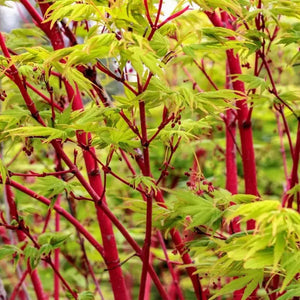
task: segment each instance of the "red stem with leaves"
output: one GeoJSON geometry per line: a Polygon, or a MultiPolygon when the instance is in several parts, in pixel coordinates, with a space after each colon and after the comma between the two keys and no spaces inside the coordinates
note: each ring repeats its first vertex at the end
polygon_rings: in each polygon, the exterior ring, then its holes
{"type": "MultiPolygon", "coordinates": [[[[249,109],[245,98],[240,100],[236,101],[237,109],[237,118],[241,142],[241,146],[243,169],[244,173],[245,189],[245,194],[259,195],[257,187],[256,168],[255,157],[253,143],[252,129],[251,120],[249,120],[249,109]]],[[[242,73],[240,62],[238,54],[235,54],[233,50],[231,49],[226,51],[229,73],[231,76],[233,89],[236,91],[241,93],[241,95],[245,95],[245,86],[243,82],[237,79],[234,75],[238,75],[242,73]]],[[[224,24],[219,17],[216,12],[206,12],[208,17],[214,26],[219,27],[224,27],[224,24]]],[[[247,224],[247,229],[254,229],[255,225],[254,221],[250,220],[247,224]]],[[[226,23],[225,24],[228,28],[232,27],[226,23]]],[[[234,39],[232,36],[230,39],[234,39]]]]}

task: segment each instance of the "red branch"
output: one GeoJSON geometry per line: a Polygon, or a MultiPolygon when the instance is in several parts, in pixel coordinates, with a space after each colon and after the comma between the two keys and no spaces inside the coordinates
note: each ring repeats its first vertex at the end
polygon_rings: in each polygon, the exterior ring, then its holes
{"type": "MultiPolygon", "coordinates": [[[[244,174],[245,186],[245,190],[246,194],[259,195],[257,188],[256,169],[255,156],[254,152],[252,131],[251,120],[250,123],[248,119],[249,111],[246,100],[247,99],[237,100],[236,104],[238,109],[237,112],[237,116],[239,129],[241,142],[242,158],[244,174]]],[[[231,75],[235,75],[242,74],[240,62],[238,54],[234,54],[233,48],[226,51],[229,70],[231,75]]],[[[205,12],[214,26],[219,27],[223,27],[224,25],[218,15],[214,12],[205,12]]],[[[232,80],[233,89],[242,93],[240,94],[245,94],[245,87],[243,82],[233,77],[232,80]]],[[[253,229],[255,225],[254,221],[250,220],[248,223],[248,229],[253,229]]],[[[234,39],[232,36],[230,39],[234,39]]]]}

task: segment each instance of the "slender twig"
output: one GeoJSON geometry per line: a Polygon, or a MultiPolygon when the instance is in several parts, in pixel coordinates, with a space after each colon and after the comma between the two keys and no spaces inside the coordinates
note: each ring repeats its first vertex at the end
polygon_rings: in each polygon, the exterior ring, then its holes
{"type": "Polygon", "coordinates": [[[297,115],[290,105],[285,102],[280,96],[277,90],[277,88],[275,82],[273,78],[273,75],[264,54],[260,51],[258,51],[259,54],[264,64],[270,80],[272,87],[272,89],[268,91],[270,91],[270,93],[274,94],[277,99],[292,112],[292,113],[298,120],[298,116],[297,115]]]}
{"type": "Polygon", "coordinates": [[[73,172],[72,170],[62,170],[64,171],[60,171],[45,173],[36,173],[32,171],[28,171],[31,173],[18,173],[10,171],[9,170],[9,174],[12,178],[12,176],[29,177],[41,177],[54,176],[58,177],[58,176],[70,173],[74,173],[73,172]]]}
{"type": "Polygon", "coordinates": [[[148,0],[144,0],[144,3],[146,14],[147,19],[150,25],[153,26],[153,24],[150,14],[148,4],[148,0]]]}
{"type": "Polygon", "coordinates": [[[23,151],[23,147],[22,146],[19,150],[10,161],[6,164],[6,168],[7,168],[12,164],[15,162],[18,157],[23,151]]]}
{"type": "Polygon", "coordinates": [[[193,59],[195,60],[193,60],[195,64],[201,71],[215,90],[218,90],[218,88],[216,84],[214,82],[211,77],[206,71],[204,63],[204,61],[202,58],[201,62],[201,66],[197,61],[197,60],[193,59]]]}
{"type": "Polygon", "coordinates": [[[198,89],[196,90],[200,93],[204,92],[203,91],[197,83],[186,67],[183,65],[182,64],[182,69],[187,76],[189,80],[193,85],[193,90],[196,89],[198,89]]]}
{"type": "Polygon", "coordinates": [[[178,296],[180,300],[184,300],[184,297],[179,285],[178,279],[176,274],[175,273],[172,263],[169,258],[164,240],[163,239],[162,233],[159,231],[157,231],[157,235],[161,246],[165,257],[165,260],[168,266],[168,268],[171,274],[173,282],[171,283],[176,287],[177,295],[178,296]]]}
{"type": "Polygon", "coordinates": [[[97,60],[97,62],[96,67],[103,72],[103,73],[119,82],[120,82],[127,88],[135,95],[139,94],[138,93],[133,87],[122,78],[121,78],[117,76],[112,72],[104,66],[103,65],[100,60],[97,60]]]}
{"type": "Polygon", "coordinates": [[[162,130],[175,118],[174,114],[172,114],[169,118],[163,119],[161,123],[158,127],[157,130],[151,138],[149,139],[148,144],[150,144],[157,136],[161,131],[162,130]]]}
{"type": "Polygon", "coordinates": [[[125,152],[123,151],[125,150],[120,149],[120,152],[122,156],[126,163],[127,167],[128,167],[132,174],[133,175],[135,176],[136,174],[136,172],[129,160],[125,152]]]}
{"type": "Polygon", "coordinates": [[[161,12],[163,3],[163,0],[159,0],[158,8],[154,24],[154,26],[158,26],[156,25],[158,24],[161,12]]]}
{"type": "Polygon", "coordinates": [[[74,299],[78,299],[78,296],[76,292],[74,292],[70,286],[64,278],[60,273],[59,271],[53,263],[50,256],[48,256],[42,260],[44,260],[46,262],[50,265],[53,270],[55,274],[60,280],[62,283],[70,293],[73,297],[74,299]]]}
{"type": "MultiPolygon", "coordinates": [[[[298,126],[297,131],[295,148],[294,150],[293,163],[288,189],[292,188],[299,182],[298,177],[298,172],[300,156],[300,119],[298,122],[298,126]]],[[[298,196],[294,197],[286,193],[284,198],[283,205],[287,205],[287,207],[292,208],[293,200],[297,200],[297,209],[298,213],[300,210],[299,195],[299,191],[295,194],[298,196]]]]}
{"type": "Polygon", "coordinates": [[[15,286],[9,298],[9,300],[13,300],[16,299],[16,298],[18,294],[19,290],[21,287],[26,278],[26,277],[28,274],[28,270],[26,269],[23,273],[19,281],[15,286]]]}
{"type": "Polygon", "coordinates": [[[184,13],[188,10],[189,10],[190,7],[188,6],[183,9],[175,13],[167,18],[157,26],[158,28],[158,29],[165,25],[165,24],[178,17],[184,13]]]}
{"type": "Polygon", "coordinates": [[[277,127],[279,136],[280,144],[280,149],[282,156],[283,161],[283,165],[285,177],[288,186],[288,176],[287,163],[285,149],[283,139],[283,131],[281,125],[279,116],[279,112],[277,111],[276,110],[275,114],[277,122],[277,127]]]}
{"type": "Polygon", "coordinates": [[[275,109],[278,111],[281,116],[283,123],[284,127],[284,131],[287,136],[288,142],[289,144],[290,154],[293,159],[294,153],[294,152],[292,140],[291,138],[289,126],[286,119],[282,105],[276,106],[278,105],[275,105],[275,109]]]}
{"type": "Polygon", "coordinates": [[[170,152],[170,154],[168,159],[164,164],[164,168],[161,172],[160,176],[159,177],[156,181],[156,185],[158,186],[162,179],[168,175],[168,171],[167,171],[170,166],[171,161],[180,143],[181,139],[181,137],[179,137],[175,145],[173,147],[173,139],[170,143],[170,148],[169,146],[170,152]]]}

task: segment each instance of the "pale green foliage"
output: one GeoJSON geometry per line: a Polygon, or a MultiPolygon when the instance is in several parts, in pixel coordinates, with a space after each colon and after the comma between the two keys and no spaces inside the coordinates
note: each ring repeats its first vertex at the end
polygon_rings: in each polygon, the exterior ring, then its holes
{"type": "Polygon", "coordinates": [[[19,247],[18,247],[14,245],[5,245],[1,247],[0,252],[0,259],[6,259],[16,253],[20,253],[21,252],[19,247]]]}
{"type": "Polygon", "coordinates": [[[3,161],[4,160],[0,159],[0,173],[2,180],[1,184],[2,182],[2,184],[6,182],[7,175],[7,171],[5,165],[4,166],[3,161]]]}
{"type": "Polygon", "coordinates": [[[83,292],[78,295],[78,299],[81,300],[94,300],[95,298],[93,293],[89,291],[84,291],[86,292],[83,292]]]}
{"type": "Polygon", "coordinates": [[[243,229],[245,223],[250,220],[256,220],[256,230],[243,231],[229,236],[224,235],[225,239],[219,239],[217,233],[209,238],[200,235],[198,240],[190,241],[190,248],[199,257],[197,264],[201,274],[209,272],[212,279],[221,276],[238,277],[218,291],[211,299],[215,299],[220,295],[229,293],[246,287],[243,297],[245,299],[255,290],[257,286],[261,286],[265,274],[277,274],[284,279],[279,292],[292,289],[293,295],[297,295],[299,286],[295,285],[295,276],[299,271],[300,216],[295,210],[282,207],[279,201],[273,200],[256,201],[251,203],[243,203],[255,198],[250,195],[237,195],[231,196],[223,193],[227,200],[219,207],[220,203],[215,202],[218,197],[210,200],[194,195],[189,192],[171,192],[181,201],[174,201],[174,211],[165,212],[163,219],[168,226],[174,226],[174,222],[183,224],[187,215],[190,219],[189,228],[200,227],[209,234],[211,230],[216,231],[220,224],[216,227],[214,222],[219,221],[224,215],[228,224],[238,216],[243,229]],[[233,200],[243,204],[228,207],[228,203],[233,200]],[[212,258],[215,256],[220,258],[217,260],[212,258]],[[204,258],[206,262],[202,262],[204,258]]]}

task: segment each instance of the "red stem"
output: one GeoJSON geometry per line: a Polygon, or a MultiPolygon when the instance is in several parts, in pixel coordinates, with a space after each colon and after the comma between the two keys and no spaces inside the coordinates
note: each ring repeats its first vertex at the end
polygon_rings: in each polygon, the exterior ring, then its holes
{"type": "Polygon", "coordinates": [[[201,65],[194,59],[195,60],[193,60],[195,64],[201,71],[215,90],[218,90],[218,87],[217,86],[212,79],[210,75],[206,72],[203,59],[202,58],[201,65]]]}
{"type": "Polygon", "coordinates": [[[42,28],[41,25],[43,21],[43,19],[36,9],[34,8],[28,0],[20,0],[20,1],[26,9],[33,19],[37,24],[38,26],[44,30],[46,29],[44,28],[42,28]]]}
{"type": "MultiPolygon", "coordinates": [[[[241,141],[242,159],[244,173],[245,187],[246,194],[259,195],[257,188],[256,169],[254,150],[253,143],[252,129],[251,122],[247,122],[249,111],[246,100],[247,99],[237,100],[236,104],[238,109],[237,112],[237,116],[239,129],[241,141]]],[[[233,50],[231,49],[226,51],[229,70],[231,75],[235,75],[242,74],[239,57],[237,54],[235,55],[233,50]]],[[[214,13],[206,12],[213,25],[217,27],[223,27],[223,23],[215,12],[214,13]]],[[[234,90],[245,94],[245,87],[243,82],[239,80],[233,80],[236,78],[232,78],[234,83],[232,83],[234,90]]],[[[250,220],[247,225],[248,229],[254,229],[255,225],[254,221],[250,220]]]]}
{"type": "Polygon", "coordinates": [[[291,188],[295,186],[295,185],[298,181],[298,172],[299,164],[300,146],[300,118],[298,121],[298,125],[297,134],[296,143],[294,151],[293,164],[291,175],[291,182],[290,186],[291,188]]]}
{"type": "MultiPolygon", "coordinates": [[[[174,229],[171,229],[170,233],[173,241],[175,245],[175,247],[181,256],[182,260],[183,260],[184,264],[190,265],[194,263],[193,262],[190,256],[187,252],[187,250],[184,244],[178,231],[174,229]]],[[[195,293],[195,297],[196,296],[198,300],[206,300],[206,297],[203,291],[199,280],[199,276],[197,274],[193,274],[198,270],[194,267],[186,267],[187,272],[189,276],[191,279],[195,293]]]]}
{"type": "Polygon", "coordinates": [[[196,89],[198,89],[196,90],[200,93],[204,92],[203,91],[192,76],[188,70],[184,65],[182,65],[182,69],[187,76],[189,80],[193,85],[193,90],[196,89]]]}
{"type": "MultiPolygon", "coordinates": [[[[75,170],[75,174],[77,178],[92,197],[97,205],[108,217],[116,226],[135,250],[139,253],[142,253],[139,247],[119,221],[103,203],[99,202],[100,198],[96,191],[88,184],[82,175],[66,154],[64,152],[59,141],[54,140],[51,142],[58,155],[60,155],[64,161],[69,167],[72,166],[75,170]]],[[[45,126],[44,122],[41,118],[34,104],[28,94],[20,79],[16,69],[14,65],[10,67],[13,71],[14,78],[13,79],[17,85],[21,93],[28,108],[31,113],[39,123],[45,126]]],[[[150,266],[149,270],[150,274],[160,293],[163,299],[168,299],[168,296],[160,282],[160,281],[152,266],[150,266]]],[[[77,227],[78,225],[81,231],[89,240],[92,243],[96,246],[98,251],[102,251],[102,254],[104,254],[101,246],[91,237],[76,219],[72,221],[74,223],[78,222],[77,227]]],[[[0,45],[3,50],[4,55],[9,58],[9,54],[4,42],[2,34],[0,34],[0,45]]],[[[112,264],[116,264],[117,268],[108,268],[111,270],[119,269],[117,260],[112,264]]],[[[33,192],[32,197],[36,198],[36,194],[33,192]]],[[[68,216],[69,222],[71,217],[69,214],[68,216]]],[[[109,246],[108,254],[110,252],[110,244],[109,246]]],[[[99,186],[96,181],[96,185],[99,189],[99,186]]],[[[41,200],[41,196],[39,196],[38,200],[41,200]]],[[[115,283],[119,283],[116,279],[115,283]]],[[[122,296],[126,295],[126,291],[122,296]]],[[[110,236],[106,237],[110,239],[110,236]]],[[[17,185],[16,181],[14,184],[17,185]]],[[[25,187],[21,187],[25,189],[25,187]]]]}
{"type": "MultiPolygon", "coordinates": [[[[59,294],[60,286],[59,281],[59,277],[55,272],[54,277],[54,298],[55,300],[59,300],[59,294]]],[[[56,270],[59,270],[60,268],[60,263],[59,259],[60,253],[60,249],[58,248],[54,250],[54,266],[56,270]]],[[[58,232],[60,231],[60,216],[58,212],[56,212],[55,215],[55,231],[58,232]]],[[[56,203],[59,207],[60,206],[61,198],[61,194],[59,194],[57,198],[56,203]]]]}
{"type": "Polygon", "coordinates": [[[157,130],[153,136],[149,139],[148,144],[149,144],[155,139],[162,129],[164,129],[168,123],[172,121],[174,119],[174,115],[172,115],[172,116],[164,120],[163,119],[161,123],[158,127],[157,130]]]}
{"type": "Polygon", "coordinates": [[[280,151],[282,155],[283,163],[284,172],[286,181],[288,187],[288,176],[287,163],[285,149],[283,139],[283,132],[280,121],[279,112],[277,111],[275,112],[277,123],[277,125],[280,142],[280,151]]]}
{"type": "MultiPolygon", "coordinates": [[[[173,241],[176,249],[179,253],[180,254],[183,261],[186,265],[192,264],[192,260],[189,254],[186,250],[184,243],[181,238],[180,234],[177,230],[173,228],[170,232],[173,241]]],[[[195,293],[196,296],[198,300],[206,300],[206,296],[202,289],[198,274],[193,274],[197,271],[196,267],[187,267],[186,269],[189,276],[192,282],[195,293]]],[[[167,207],[166,206],[162,193],[158,190],[157,194],[154,195],[155,200],[159,203],[160,206],[165,207],[167,207]]],[[[139,153],[136,156],[136,160],[142,172],[145,172],[143,156],[139,153]]]]}
{"type": "Polygon", "coordinates": [[[28,266],[29,274],[31,278],[31,281],[33,285],[37,299],[41,300],[45,300],[50,298],[44,293],[42,283],[39,277],[38,273],[36,269],[32,270],[31,271],[30,265],[28,260],[28,266]]]}
{"type": "MultiPolygon", "coordinates": [[[[226,117],[225,121],[226,127],[226,155],[225,153],[226,161],[226,189],[233,194],[237,194],[238,192],[237,168],[236,161],[236,145],[235,141],[236,137],[236,112],[232,109],[228,109],[226,112],[226,117]]],[[[225,88],[230,90],[231,84],[230,80],[228,63],[227,62],[226,71],[226,83],[225,88]]],[[[223,12],[222,17],[223,21],[227,20],[228,15],[223,12]]]]}
{"type": "MultiPolygon", "coordinates": [[[[51,103],[51,99],[50,99],[42,93],[36,88],[25,80],[24,81],[25,83],[27,87],[28,87],[43,99],[49,104],[54,106],[55,108],[61,112],[63,111],[63,108],[61,107],[56,103],[51,103]]],[[[13,78],[10,74],[6,74],[6,76],[12,80],[13,80],[13,78]]],[[[13,54],[16,55],[18,54],[13,54]]]]}
{"type": "MultiPolygon", "coordinates": [[[[225,122],[226,128],[226,155],[225,153],[226,161],[226,189],[233,194],[238,194],[238,176],[236,158],[237,151],[236,142],[236,111],[232,109],[228,109],[226,112],[226,118],[225,122]]],[[[240,232],[239,218],[235,218],[230,224],[229,230],[231,233],[240,232]]],[[[231,83],[229,75],[228,63],[227,62],[226,71],[226,89],[230,88],[231,83]]]]}
{"type": "Polygon", "coordinates": [[[159,18],[160,16],[163,3],[163,0],[159,0],[158,9],[156,17],[154,24],[154,26],[157,26],[158,22],[159,22],[159,18]]]}
{"type": "Polygon", "coordinates": [[[228,109],[226,113],[226,120],[227,124],[226,129],[226,180],[226,189],[232,193],[233,194],[237,194],[238,192],[237,169],[236,162],[236,148],[234,139],[236,134],[236,116],[232,109],[228,109]]]}
{"type": "MultiPolygon", "coordinates": [[[[149,266],[150,251],[152,230],[152,203],[153,199],[150,193],[149,195],[146,195],[146,203],[147,207],[146,214],[146,230],[144,244],[142,253],[143,255],[143,264],[141,278],[140,288],[139,295],[139,299],[142,300],[144,299],[145,293],[147,274],[149,266]]],[[[139,104],[140,112],[141,131],[142,137],[141,142],[143,147],[144,169],[143,175],[151,177],[150,164],[149,149],[149,145],[147,135],[147,127],[145,106],[145,102],[141,101],[139,104]]]]}
{"type": "Polygon", "coordinates": [[[18,295],[19,290],[23,283],[25,279],[28,274],[28,270],[26,269],[23,273],[18,283],[14,288],[9,298],[9,300],[14,300],[18,295]]]}
{"type": "MultiPolygon", "coordinates": [[[[90,243],[100,254],[103,258],[104,252],[103,248],[89,232],[89,231],[85,229],[81,223],[70,214],[61,207],[59,205],[55,204],[52,208],[72,224],[90,243]]],[[[43,196],[39,195],[35,192],[17,182],[10,179],[8,183],[11,186],[26,194],[35,199],[36,199],[41,202],[48,206],[50,206],[52,201],[43,196]]]]}
{"type": "MultiPolygon", "coordinates": [[[[15,65],[11,65],[9,69],[11,73],[12,78],[13,82],[17,85],[26,104],[33,118],[37,120],[41,125],[45,126],[44,122],[40,116],[33,101],[31,99],[27,92],[27,91],[18,73],[18,71],[15,65]]],[[[4,55],[8,60],[9,62],[10,58],[10,55],[7,48],[5,44],[4,38],[1,32],[0,33],[0,44],[2,51],[4,55]]]]}
{"type": "Polygon", "coordinates": [[[109,70],[104,66],[102,65],[100,61],[98,61],[96,65],[97,68],[103,72],[103,73],[119,82],[120,82],[127,88],[135,95],[138,95],[138,92],[127,82],[124,79],[117,76],[109,70]]]}
{"type": "MultiPolygon", "coordinates": [[[[128,299],[128,295],[121,267],[119,263],[120,262],[116,243],[111,222],[99,206],[95,203],[98,221],[101,232],[104,250],[105,250],[105,262],[108,269],[114,295],[116,299],[128,299]]],[[[102,201],[105,206],[106,204],[105,196],[103,193],[103,186],[98,166],[90,152],[95,154],[95,150],[92,146],[88,151],[83,151],[83,155],[90,184],[102,201]]],[[[66,87],[69,99],[72,104],[72,110],[80,110],[84,109],[78,89],[75,93],[70,85],[66,83],[66,87]]],[[[77,139],[80,144],[87,146],[89,145],[91,138],[90,134],[82,133],[77,133],[77,139]]]]}
{"type": "Polygon", "coordinates": [[[169,272],[171,273],[172,279],[173,280],[172,285],[174,285],[176,289],[177,295],[179,299],[180,300],[184,300],[184,297],[180,288],[177,277],[178,277],[175,272],[172,264],[170,261],[167,251],[165,243],[163,239],[163,237],[160,231],[157,231],[157,235],[165,257],[169,272]]]}
{"type": "MultiPolygon", "coordinates": [[[[51,22],[44,22],[44,19],[38,12],[31,4],[28,0],[20,0],[37,25],[37,26],[41,28],[49,38],[54,49],[55,50],[60,49],[64,47],[64,44],[62,36],[59,28],[57,24],[55,24],[50,29],[51,22]]],[[[46,9],[49,7],[49,3],[41,1],[38,2],[42,12],[45,13],[46,9]]]]}
{"type": "MultiPolygon", "coordinates": [[[[300,152],[300,120],[298,120],[298,125],[296,143],[294,151],[293,162],[293,164],[289,182],[288,190],[292,188],[299,182],[298,177],[299,160],[300,152]]],[[[283,206],[288,205],[286,206],[292,209],[294,197],[296,201],[297,199],[297,208],[298,212],[300,211],[299,194],[299,190],[296,194],[296,196],[285,194],[283,202],[283,206]]]]}
{"type": "Polygon", "coordinates": [[[293,145],[290,133],[290,130],[285,116],[284,111],[281,104],[280,106],[279,104],[279,108],[278,110],[282,118],[285,132],[287,136],[288,141],[290,150],[290,154],[293,159],[294,152],[293,145]]]}
{"type": "Polygon", "coordinates": [[[144,0],[144,4],[146,13],[146,16],[148,21],[152,28],[153,25],[153,22],[152,22],[149,10],[148,4],[148,0],[144,0]]]}
{"type": "Polygon", "coordinates": [[[53,176],[57,176],[65,174],[72,173],[72,170],[65,170],[63,171],[52,172],[46,173],[33,173],[35,172],[25,174],[23,173],[19,173],[9,172],[9,174],[12,178],[12,176],[31,177],[42,177],[53,176]]]}
{"type": "Polygon", "coordinates": [[[136,172],[129,160],[125,152],[121,149],[120,150],[121,154],[126,163],[127,166],[133,175],[136,175],[136,172]]]}
{"type": "Polygon", "coordinates": [[[175,13],[167,18],[157,26],[158,28],[158,29],[165,25],[167,23],[181,15],[189,9],[189,6],[188,6],[183,9],[175,13]]]}
{"type": "MultiPolygon", "coordinates": [[[[245,190],[246,194],[259,195],[257,188],[256,167],[254,150],[253,143],[252,129],[251,122],[246,123],[248,118],[249,112],[248,107],[245,99],[237,101],[237,116],[241,142],[242,160],[243,164],[245,185],[245,190]]],[[[227,56],[229,64],[230,74],[242,74],[239,59],[237,55],[235,56],[232,50],[227,50],[227,56]]],[[[245,91],[244,83],[236,79],[233,83],[233,89],[244,93],[245,91]]],[[[247,225],[247,229],[254,229],[255,225],[254,221],[250,220],[247,225]]]]}
{"type": "MultiPolygon", "coordinates": [[[[114,235],[111,222],[105,215],[98,205],[95,202],[98,222],[100,227],[105,255],[104,259],[108,268],[113,291],[115,298],[120,299],[128,299],[125,283],[119,261],[118,252],[114,235]]],[[[101,196],[103,190],[102,183],[97,164],[92,157],[89,152],[84,151],[83,154],[89,179],[92,188],[96,195],[101,196]]],[[[56,23],[50,30],[50,22],[41,24],[41,19],[36,20],[47,35],[49,37],[54,50],[64,48],[64,44],[62,35],[56,23]]],[[[65,80],[65,84],[70,103],[72,102],[72,106],[73,110],[83,109],[82,101],[78,90],[74,91],[72,87],[65,80]]],[[[85,133],[77,135],[78,142],[86,146],[89,141],[90,136],[85,133]]],[[[35,10],[32,10],[31,5],[25,0],[21,1],[29,11],[32,16],[37,18],[35,10]]],[[[43,15],[49,6],[49,3],[45,2],[39,2],[43,15]]],[[[101,200],[105,203],[105,197],[101,200]]],[[[94,152],[94,149],[90,150],[94,152]]]]}
{"type": "MultiPolygon", "coordinates": [[[[6,184],[5,187],[5,194],[7,203],[9,208],[10,218],[12,220],[19,220],[19,218],[16,205],[14,198],[14,195],[9,185],[6,184]]],[[[21,241],[25,240],[26,236],[21,230],[17,230],[16,233],[19,241],[21,241]]]]}
{"type": "MultiPolygon", "coordinates": [[[[181,256],[181,258],[184,263],[184,264],[189,265],[193,264],[193,262],[188,252],[182,239],[181,238],[180,233],[174,228],[173,227],[170,231],[171,236],[176,249],[181,256]]],[[[193,274],[197,271],[196,267],[186,267],[187,272],[189,276],[191,279],[195,293],[196,296],[198,300],[206,300],[206,296],[202,289],[198,274],[193,274]]],[[[166,207],[166,205],[162,194],[160,190],[158,190],[156,195],[154,195],[155,200],[158,202],[161,207],[166,207]]]]}
{"type": "Polygon", "coordinates": [[[53,102],[50,101],[52,100],[47,97],[32,85],[26,81],[26,85],[33,91],[43,99],[49,104],[54,106],[55,108],[61,112],[63,111],[63,108],[58,105],[57,103],[53,102]]]}
{"type": "Polygon", "coordinates": [[[55,274],[62,283],[70,293],[73,297],[74,299],[78,299],[77,293],[72,290],[72,289],[60,273],[58,269],[56,269],[55,265],[53,263],[50,258],[46,258],[45,261],[50,265],[53,270],[55,274]]]}

